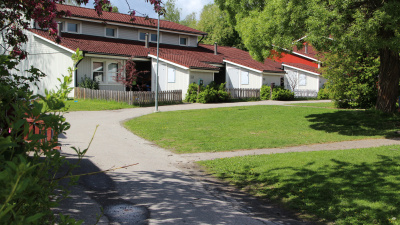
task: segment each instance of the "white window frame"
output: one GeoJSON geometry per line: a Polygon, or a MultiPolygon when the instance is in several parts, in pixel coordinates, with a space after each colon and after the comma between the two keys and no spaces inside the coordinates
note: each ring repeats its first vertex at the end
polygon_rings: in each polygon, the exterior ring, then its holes
{"type": "Polygon", "coordinates": [[[104,28],[104,36],[110,38],[117,38],[118,36],[118,28],[116,27],[108,27],[108,26],[104,28]],[[114,29],[114,36],[107,36],[107,29],[114,29]]]}
{"type": "MultiPolygon", "coordinates": [[[[120,61],[115,60],[99,59],[93,58],[91,61],[91,78],[94,80],[93,72],[94,74],[93,67],[93,63],[96,62],[102,62],[103,64],[103,81],[98,83],[100,84],[98,85],[121,85],[123,84],[119,83],[112,79],[112,81],[109,81],[110,74],[108,72],[108,68],[109,64],[113,63],[117,63],[119,67],[123,66],[124,65],[120,65],[120,61]]],[[[121,68],[117,68],[119,69],[121,68]]]]}
{"type": "Polygon", "coordinates": [[[180,34],[179,39],[179,45],[182,46],[189,46],[189,37],[187,36],[181,36],[180,34]],[[181,44],[181,38],[185,38],[186,40],[186,45],[181,44]]]}
{"type": "Polygon", "coordinates": [[[168,67],[167,72],[167,77],[168,83],[175,83],[176,81],[176,71],[175,67],[168,67]]]}
{"type": "MultiPolygon", "coordinates": [[[[143,33],[145,34],[148,33],[149,42],[157,43],[156,42],[158,41],[152,41],[151,39],[151,35],[153,34],[157,35],[157,32],[150,31],[140,30],[138,32],[138,40],[141,41],[145,41],[145,39],[140,39],[140,34],[143,33]]],[[[160,41],[161,44],[162,38],[161,40],[162,35],[161,32],[159,36],[161,37],[158,37],[160,41]]]]}
{"type": "Polygon", "coordinates": [[[240,70],[240,73],[241,85],[249,85],[249,72],[244,70],[240,70]]]}
{"type": "MultiPolygon", "coordinates": [[[[64,31],[70,33],[75,33],[79,34],[83,32],[81,32],[82,27],[82,23],[78,22],[70,22],[66,21],[65,24],[65,26],[64,31]],[[75,32],[69,31],[68,26],[70,24],[77,24],[77,32],[75,32]]],[[[64,25],[63,26],[64,28],[64,25]]]]}
{"type": "Polygon", "coordinates": [[[299,77],[298,82],[298,86],[307,86],[307,75],[302,73],[297,73],[300,75],[298,75],[299,77]]]}

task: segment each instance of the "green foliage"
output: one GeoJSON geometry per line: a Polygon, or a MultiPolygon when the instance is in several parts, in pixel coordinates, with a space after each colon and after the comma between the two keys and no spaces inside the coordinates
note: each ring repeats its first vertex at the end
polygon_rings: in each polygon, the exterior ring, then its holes
{"type": "Polygon", "coordinates": [[[195,12],[191,12],[193,13],[187,15],[184,19],[180,21],[180,24],[196,29],[197,25],[196,13],[195,12]]]}
{"type": "Polygon", "coordinates": [[[311,220],[319,224],[335,224],[339,225],[352,224],[399,224],[400,210],[400,191],[398,187],[400,183],[400,172],[399,168],[400,160],[400,145],[393,145],[374,148],[328,151],[275,154],[227,158],[200,162],[200,164],[207,167],[207,171],[243,189],[250,194],[276,202],[299,213],[300,218],[311,220]]]}
{"type": "Polygon", "coordinates": [[[190,84],[185,99],[186,102],[191,102],[206,103],[225,102],[229,100],[230,99],[230,95],[226,92],[225,87],[225,83],[218,85],[214,82],[211,82],[210,84],[205,87],[201,85],[199,94],[197,95],[198,88],[199,86],[195,83],[190,84]]]}
{"type": "MultiPolygon", "coordinates": [[[[72,76],[65,76],[59,80],[61,84],[57,91],[46,91],[47,97],[33,95],[30,86],[38,82],[40,78],[44,76],[38,69],[32,68],[28,71],[30,76],[22,76],[12,73],[18,63],[3,55],[0,59],[2,63],[0,67],[0,163],[0,197],[0,218],[1,224],[52,224],[57,222],[50,208],[56,207],[59,201],[67,196],[68,190],[60,186],[58,182],[61,177],[56,177],[62,166],[74,168],[73,164],[69,166],[65,158],[54,148],[58,146],[57,135],[65,132],[70,126],[62,115],[68,93],[72,90],[69,86],[72,80],[72,76]],[[55,135],[50,141],[42,141],[46,136],[42,134],[33,134],[30,130],[31,123],[26,120],[30,117],[40,129],[52,128],[55,135]],[[56,189],[61,191],[56,193],[56,189]]],[[[82,151],[75,149],[80,159],[87,150],[82,151]]],[[[69,224],[75,224],[74,220],[68,219],[69,224]]],[[[74,72],[71,67],[69,73],[74,72]]],[[[71,174],[67,170],[65,174],[71,174]]]]}
{"type": "Polygon", "coordinates": [[[266,85],[262,85],[260,92],[260,96],[261,100],[268,100],[271,98],[270,94],[271,96],[270,90],[271,92],[271,87],[266,85]]]}
{"type": "Polygon", "coordinates": [[[272,93],[272,100],[280,100],[284,101],[293,100],[294,98],[294,93],[291,91],[287,89],[285,89],[279,86],[275,86],[272,93]]]}
{"type": "Polygon", "coordinates": [[[165,12],[162,17],[163,17],[164,20],[167,20],[172,22],[179,23],[180,21],[180,13],[181,9],[176,7],[176,0],[166,0],[164,8],[165,8],[165,12]]]}
{"type": "Polygon", "coordinates": [[[246,0],[215,0],[216,4],[229,14],[230,21],[239,34],[250,53],[255,59],[262,61],[267,57],[273,57],[271,50],[282,52],[286,49],[293,49],[294,45],[301,49],[304,41],[310,44],[319,51],[327,52],[344,55],[360,51],[372,55],[379,53],[379,60],[382,65],[379,69],[378,95],[376,105],[378,109],[387,112],[394,112],[397,99],[398,86],[400,70],[400,59],[399,55],[400,49],[400,33],[397,25],[400,23],[400,1],[380,1],[375,4],[370,1],[342,0],[333,1],[327,0],[310,0],[306,2],[297,0],[250,1],[246,0]],[[306,37],[301,41],[296,41],[303,37],[306,37]]]}
{"type": "Polygon", "coordinates": [[[374,54],[370,55],[357,53],[349,54],[345,56],[337,54],[327,54],[325,56],[325,66],[323,70],[324,77],[328,80],[326,84],[327,89],[329,90],[330,96],[334,101],[337,107],[342,108],[370,108],[374,106],[376,102],[378,93],[377,87],[379,68],[379,60],[374,54]]]}
{"type": "Polygon", "coordinates": [[[328,89],[329,88],[323,87],[325,88],[321,88],[318,92],[318,95],[317,99],[322,100],[326,99],[330,99],[330,93],[328,89]]]}
{"type": "Polygon", "coordinates": [[[212,4],[205,5],[200,15],[200,19],[197,24],[197,29],[209,34],[202,40],[203,43],[208,44],[214,44],[216,41],[219,45],[226,46],[230,46],[237,47],[242,49],[244,47],[238,34],[235,30],[233,26],[230,25],[228,21],[228,17],[225,12],[220,10],[217,5],[212,4]]]}
{"type": "Polygon", "coordinates": [[[77,85],[82,88],[87,88],[95,90],[98,90],[99,88],[99,82],[96,81],[90,78],[85,75],[85,76],[81,78],[81,82],[77,85]]]}

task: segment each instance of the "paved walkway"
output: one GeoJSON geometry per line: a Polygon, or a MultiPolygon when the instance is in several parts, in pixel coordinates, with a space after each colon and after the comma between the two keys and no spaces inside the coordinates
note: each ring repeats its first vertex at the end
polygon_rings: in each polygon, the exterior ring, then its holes
{"type": "MultiPolygon", "coordinates": [[[[97,125],[99,126],[93,142],[85,158],[82,162],[82,168],[75,173],[83,173],[104,170],[126,166],[128,167],[111,172],[81,177],[78,186],[73,188],[71,198],[65,202],[56,210],[85,220],[87,224],[94,224],[97,219],[96,214],[101,214],[100,207],[104,208],[104,214],[100,217],[99,224],[275,224],[303,224],[287,213],[271,205],[264,203],[261,207],[255,199],[251,199],[232,189],[221,191],[221,184],[214,180],[202,177],[196,170],[193,161],[252,154],[263,154],[294,151],[330,150],[376,146],[391,144],[400,144],[400,140],[393,140],[381,139],[305,146],[277,149],[268,149],[215,153],[184,154],[178,155],[161,148],[146,140],[134,135],[121,126],[121,122],[131,118],[153,113],[155,107],[92,112],[73,112],[66,114],[67,121],[71,123],[71,128],[61,140],[63,153],[72,161],[76,160],[69,146],[75,146],[82,149],[86,148],[97,125]]],[[[255,102],[212,104],[187,104],[159,107],[160,111],[186,110],[238,106],[263,105],[283,105],[291,102],[265,101],[255,102]]]]}

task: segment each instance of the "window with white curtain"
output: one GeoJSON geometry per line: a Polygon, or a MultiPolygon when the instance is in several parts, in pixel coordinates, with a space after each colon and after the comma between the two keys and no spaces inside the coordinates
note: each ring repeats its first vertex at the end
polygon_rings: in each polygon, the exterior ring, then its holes
{"type": "Polygon", "coordinates": [[[306,86],[306,78],[307,78],[305,74],[299,74],[299,84],[298,82],[299,86],[306,86]]]}
{"type": "Polygon", "coordinates": [[[241,71],[241,84],[246,85],[250,84],[249,83],[249,72],[245,71],[241,71]]]}

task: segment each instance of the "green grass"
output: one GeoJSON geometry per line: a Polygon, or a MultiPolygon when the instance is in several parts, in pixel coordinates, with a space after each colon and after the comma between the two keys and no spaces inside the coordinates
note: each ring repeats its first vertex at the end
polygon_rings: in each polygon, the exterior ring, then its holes
{"type": "Polygon", "coordinates": [[[293,103],[289,105],[304,106],[316,107],[325,108],[337,108],[335,107],[333,102],[325,102],[323,103],[293,103]]]}
{"type": "Polygon", "coordinates": [[[95,111],[108,110],[112,110],[128,108],[133,108],[137,106],[133,106],[126,103],[122,103],[113,101],[100,100],[94,99],[93,100],[87,99],[75,99],[73,100],[68,100],[67,102],[67,106],[69,107],[68,111],[95,111]]]}
{"type": "Polygon", "coordinates": [[[206,166],[207,170],[216,176],[230,182],[240,188],[254,195],[280,203],[285,207],[301,213],[301,217],[323,222],[335,222],[335,224],[400,224],[400,145],[375,148],[312,152],[291,153],[251,156],[230,158],[199,162],[202,166],[206,166]]]}
{"type": "Polygon", "coordinates": [[[278,106],[250,106],[248,107],[239,107],[184,111],[164,112],[148,115],[133,119],[125,123],[126,127],[134,133],[157,144],[162,147],[173,150],[178,153],[224,151],[242,149],[250,149],[271,148],[319,143],[336,142],[340,141],[373,138],[391,137],[395,135],[394,131],[399,128],[400,118],[386,116],[370,111],[356,111],[319,108],[278,106]]]}

